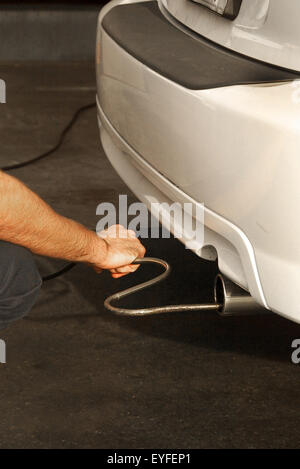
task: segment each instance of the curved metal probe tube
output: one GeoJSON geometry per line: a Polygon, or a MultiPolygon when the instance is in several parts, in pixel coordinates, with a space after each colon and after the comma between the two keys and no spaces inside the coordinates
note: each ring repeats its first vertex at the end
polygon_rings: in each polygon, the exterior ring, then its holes
{"type": "Polygon", "coordinates": [[[136,259],[133,264],[143,264],[150,263],[162,266],[166,271],[150,280],[137,285],[115,294],[106,299],[104,303],[105,308],[118,315],[136,317],[145,316],[175,312],[202,311],[207,311],[211,310],[216,311],[220,310],[221,305],[217,304],[205,304],[183,305],[173,305],[140,309],[129,309],[112,306],[112,303],[133,294],[150,287],[161,282],[167,278],[171,271],[171,267],[166,261],[155,258],[145,258],[141,259],[136,259]]]}

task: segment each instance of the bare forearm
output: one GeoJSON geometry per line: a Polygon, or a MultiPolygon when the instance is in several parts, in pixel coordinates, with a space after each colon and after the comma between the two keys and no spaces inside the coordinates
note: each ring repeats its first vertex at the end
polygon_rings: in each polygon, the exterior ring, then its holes
{"type": "Polygon", "coordinates": [[[96,234],[74,221],[61,216],[55,212],[41,199],[18,180],[4,173],[0,172],[0,239],[26,247],[35,253],[46,256],[81,262],[89,262],[93,255],[93,250],[97,249],[98,255],[103,248],[103,258],[105,258],[106,252],[106,243],[98,238],[96,234]]]}

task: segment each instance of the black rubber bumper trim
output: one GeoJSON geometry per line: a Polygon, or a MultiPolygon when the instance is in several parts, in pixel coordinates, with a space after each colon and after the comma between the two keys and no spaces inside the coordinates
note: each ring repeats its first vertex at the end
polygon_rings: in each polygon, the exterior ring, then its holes
{"type": "Polygon", "coordinates": [[[128,4],[113,7],[105,16],[102,22],[102,26],[105,31],[115,42],[136,59],[161,75],[189,89],[201,90],[234,85],[291,81],[300,78],[300,72],[295,72],[261,62],[228,50],[206,39],[201,36],[194,38],[177,28],[167,20],[161,12],[156,1],[128,4]]]}

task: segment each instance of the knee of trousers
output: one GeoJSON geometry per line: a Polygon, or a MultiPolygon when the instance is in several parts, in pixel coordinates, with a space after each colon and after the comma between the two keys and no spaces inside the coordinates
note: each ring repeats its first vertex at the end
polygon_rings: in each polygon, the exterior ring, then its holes
{"type": "Polygon", "coordinates": [[[37,267],[35,261],[31,252],[25,248],[6,242],[0,241],[0,328],[4,327],[10,323],[24,316],[30,311],[36,300],[42,284],[42,280],[37,267]]]}

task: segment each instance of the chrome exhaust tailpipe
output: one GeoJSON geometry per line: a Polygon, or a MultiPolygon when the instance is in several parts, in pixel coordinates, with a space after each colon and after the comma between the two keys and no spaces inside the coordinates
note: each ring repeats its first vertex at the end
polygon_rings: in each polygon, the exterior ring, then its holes
{"type": "Polygon", "coordinates": [[[215,303],[220,305],[218,312],[223,317],[234,316],[267,314],[272,313],[257,303],[249,293],[228,279],[219,274],[215,280],[214,295],[215,299],[215,303]]]}

